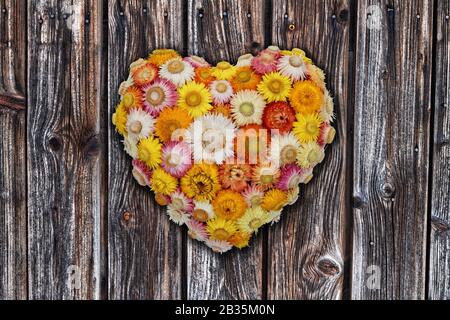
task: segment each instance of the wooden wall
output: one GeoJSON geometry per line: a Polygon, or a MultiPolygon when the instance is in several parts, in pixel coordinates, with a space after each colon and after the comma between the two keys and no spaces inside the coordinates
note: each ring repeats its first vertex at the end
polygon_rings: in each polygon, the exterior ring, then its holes
{"type": "Polygon", "coordinates": [[[450,0],[236,0],[69,0],[0,0],[0,299],[412,299],[450,299],[450,0]],[[204,55],[211,63],[223,59],[234,60],[244,52],[257,52],[271,43],[284,48],[301,47],[326,71],[328,85],[335,98],[337,137],[311,183],[302,188],[300,201],[285,213],[280,223],[260,233],[249,249],[219,255],[191,240],[173,224],[153,201],[151,193],[137,185],[131,175],[131,164],[110,121],[118,99],[117,88],[127,75],[129,64],[157,47],[172,47],[185,54],[204,55]]]}

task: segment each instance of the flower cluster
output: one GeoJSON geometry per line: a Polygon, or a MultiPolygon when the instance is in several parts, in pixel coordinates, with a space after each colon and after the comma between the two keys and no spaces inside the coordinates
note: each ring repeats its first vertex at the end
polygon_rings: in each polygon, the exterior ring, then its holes
{"type": "Polygon", "coordinates": [[[131,64],[129,78],[120,85],[119,92],[121,98],[112,120],[118,133],[123,136],[124,149],[132,157],[133,175],[140,185],[150,187],[158,204],[166,206],[169,219],[179,225],[187,225],[189,237],[203,242],[215,251],[222,253],[234,247],[241,248],[248,246],[251,238],[265,224],[277,222],[284,207],[295,203],[299,195],[299,185],[308,183],[312,179],[314,167],[324,159],[324,148],[334,140],[335,130],[331,125],[333,118],[333,101],[325,86],[324,73],[299,49],[283,50],[271,45],[256,56],[249,54],[241,56],[235,65],[222,61],[213,66],[204,59],[196,56],[183,57],[176,51],[169,49],[154,50],[146,59],[140,59],[131,64]]]}

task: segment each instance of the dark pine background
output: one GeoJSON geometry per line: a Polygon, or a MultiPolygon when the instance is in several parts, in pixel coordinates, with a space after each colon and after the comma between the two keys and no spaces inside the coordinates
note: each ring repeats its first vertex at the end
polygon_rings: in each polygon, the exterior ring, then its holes
{"type": "Polygon", "coordinates": [[[450,299],[450,0],[244,0],[240,1],[224,0],[144,0],[0,0],[0,299],[176,299],[450,299]],[[133,181],[129,160],[109,119],[118,101],[117,89],[126,76],[131,62],[157,48],[172,47],[185,54],[201,54],[213,63],[221,59],[233,60],[247,51],[255,53],[273,42],[283,48],[302,47],[327,74],[328,85],[335,97],[338,135],[312,182],[302,188],[300,201],[285,212],[280,223],[259,233],[249,249],[219,255],[187,237],[185,231],[170,223],[162,210],[152,201],[153,194],[133,181]]]}

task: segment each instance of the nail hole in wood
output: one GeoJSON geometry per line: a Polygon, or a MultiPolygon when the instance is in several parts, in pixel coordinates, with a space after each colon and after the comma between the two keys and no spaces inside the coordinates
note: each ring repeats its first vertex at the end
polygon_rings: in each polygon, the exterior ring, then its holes
{"type": "Polygon", "coordinates": [[[7,12],[6,8],[3,8],[2,11],[2,13],[6,14],[7,12]]]}
{"type": "Polygon", "coordinates": [[[228,12],[227,11],[223,11],[222,15],[223,17],[227,17],[228,16],[228,12]]]}
{"type": "Polygon", "coordinates": [[[143,7],[143,9],[142,10],[144,14],[147,14],[148,10],[147,7],[143,7]]]}
{"type": "Polygon", "coordinates": [[[247,18],[251,18],[251,13],[249,11],[247,14],[247,18]]]}
{"type": "Polygon", "coordinates": [[[129,221],[131,218],[131,213],[128,212],[124,212],[123,215],[123,220],[125,221],[129,221]]]}
{"type": "Polygon", "coordinates": [[[286,12],[284,15],[284,19],[288,19],[288,14],[286,12]]]}

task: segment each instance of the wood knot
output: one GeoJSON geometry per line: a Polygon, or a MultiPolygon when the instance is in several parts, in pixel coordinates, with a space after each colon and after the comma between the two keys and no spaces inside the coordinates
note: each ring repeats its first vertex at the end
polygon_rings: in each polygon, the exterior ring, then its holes
{"type": "Polygon", "coordinates": [[[339,22],[347,22],[349,19],[349,10],[347,9],[343,9],[339,12],[338,16],[339,18],[339,22]]]}
{"type": "Polygon", "coordinates": [[[49,148],[54,152],[59,152],[62,148],[62,142],[60,138],[56,136],[54,136],[49,139],[48,144],[49,148]]]}
{"type": "Polygon", "coordinates": [[[293,31],[296,29],[296,25],[294,23],[290,23],[288,26],[288,30],[293,31]]]}
{"type": "Polygon", "coordinates": [[[389,182],[386,182],[381,185],[381,194],[383,198],[390,199],[394,198],[395,194],[395,186],[389,182]]]}
{"type": "Polygon", "coordinates": [[[338,263],[335,261],[329,258],[323,258],[318,260],[317,266],[318,270],[324,274],[325,275],[331,277],[338,275],[341,273],[341,269],[338,263]]]}
{"type": "Polygon", "coordinates": [[[359,193],[355,193],[352,200],[352,204],[353,208],[357,209],[361,209],[365,207],[366,207],[367,203],[367,199],[365,198],[363,194],[359,193]]]}
{"type": "Polygon", "coordinates": [[[83,150],[82,152],[85,158],[88,159],[97,158],[100,152],[100,143],[97,135],[95,134],[87,137],[83,146],[83,150]]]}

